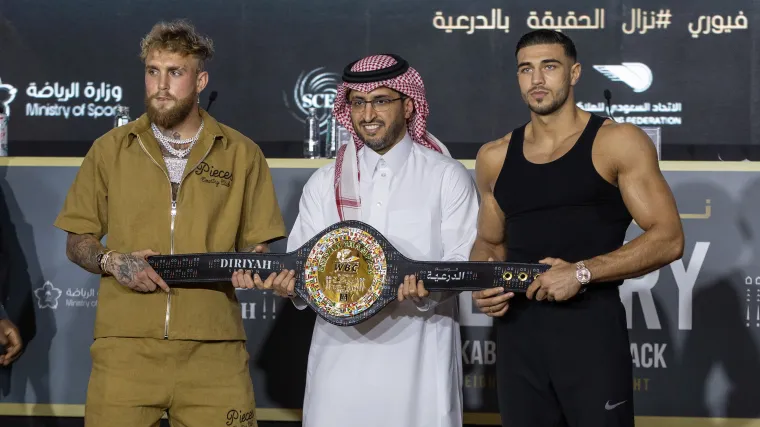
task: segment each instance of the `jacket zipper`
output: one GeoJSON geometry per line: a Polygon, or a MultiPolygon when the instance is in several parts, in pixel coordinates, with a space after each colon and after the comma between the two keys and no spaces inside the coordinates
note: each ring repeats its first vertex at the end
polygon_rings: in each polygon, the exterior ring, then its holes
{"type": "MultiPolygon", "coordinates": [[[[166,172],[163,172],[169,182],[171,204],[170,217],[171,215],[170,232],[170,254],[173,255],[175,250],[174,247],[174,239],[175,223],[178,211],[177,208],[177,200],[184,180],[189,173],[184,175],[180,181],[177,191],[176,198],[172,193],[171,180],[166,172]]],[[[168,339],[168,332],[171,308],[171,292],[169,292],[167,296],[167,302],[165,316],[164,339],[168,339]]],[[[163,171],[165,171],[148,152],[142,142],[141,138],[137,134],[138,141],[141,147],[148,157],[163,171]]],[[[207,156],[210,151],[213,144],[212,144],[204,155],[200,160],[190,171],[194,170],[207,156]]]]}

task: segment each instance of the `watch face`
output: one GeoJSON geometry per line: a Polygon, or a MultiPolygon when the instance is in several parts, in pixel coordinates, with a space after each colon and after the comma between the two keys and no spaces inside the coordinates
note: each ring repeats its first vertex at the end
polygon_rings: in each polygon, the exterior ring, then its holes
{"type": "Polygon", "coordinates": [[[590,279],[590,273],[588,269],[578,269],[576,273],[577,279],[583,284],[587,283],[590,279]]]}

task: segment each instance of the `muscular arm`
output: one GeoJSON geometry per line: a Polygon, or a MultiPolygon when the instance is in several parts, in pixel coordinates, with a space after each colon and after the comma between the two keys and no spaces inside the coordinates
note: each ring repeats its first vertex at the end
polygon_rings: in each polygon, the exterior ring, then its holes
{"type": "Polygon", "coordinates": [[[592,282],[603,282],[633,278],[649,273],[681,258],[684,247],[684,236],[681,222],[674,197],[660,170],[655,148],[646,134],[638,128],[631,125],[621,125],[615,131],[613,139],[615,152],[611,156],[617,168],[617,182],[624,201],[636,223],[644,230],[643,234],[626,244],[616,251],[587,260],[586,264],[592,275],[592,282]]]}
{"type": "Polygon", "coordinates": [[[66,250],[67,257],[73,262],[89,272],[96,274],[102,274],[103,272],[98,264],[97,257],[104,249],[99,240],[93,234],[82,234],[68,233],[67,239],[66,250]]]}
{"type": "Polygon", "coordinates": [[[477,187],[481,197],[480,207],[478,215],[477,228],[477,235],[470,254],[470,261],[487,261],[490,257],[497,261],[504,261],[506,257],[506,244],[505,217],[496,200],[493,193],[493,187],[502,167],[506,150],[504,142],[497,143],[491,142],[482,146],[477,155],[475,169],[477,187]]]}

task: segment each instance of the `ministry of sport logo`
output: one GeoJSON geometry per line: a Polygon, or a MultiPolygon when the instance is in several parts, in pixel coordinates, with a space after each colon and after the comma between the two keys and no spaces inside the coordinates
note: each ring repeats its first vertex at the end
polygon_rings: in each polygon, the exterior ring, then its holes
{"type": "Polygon", "coordinates": [[[0,79],[0,113],[4,113],[6,116],[10,116],[10,104],[15,98],[17,93],[17,89],[11,85],[3,82],[1,77],[0,79]]]}
{"type": "Polygon", "coordinates": [[[325,71],[325,66],[306,72],[302,72],[298,77],[291,94],[283,90],[283,98],[285,105],[299,122],[305,123],[309,108],[315,108],[320,128],[320,133],[326,133],[328,126],[328,119],[332,110],[341,76],[339,73],[325,71]]]}
{"type": "Polygon", "coordinates": [[[55,287],[50,281],[46,281],[41,287],[34,290],[34,294],[37,300],[38,306],[41,309],[47,308],[56,309],[58,308],[58,301],[62,294],[63,293],[61,289],[55,287]]]}

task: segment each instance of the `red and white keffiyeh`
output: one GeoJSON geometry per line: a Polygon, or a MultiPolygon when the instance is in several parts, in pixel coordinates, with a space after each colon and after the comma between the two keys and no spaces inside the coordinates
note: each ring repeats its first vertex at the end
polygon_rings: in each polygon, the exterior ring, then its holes
{"type": "MultiPolygon", "coordinates": [[[[351,109],[346,96],[349,89],[368,93],[380,87],[387,87],[410,97],[414,103],[414,112],[407,122],[407,127],[412,140],[421,145],[450,157],[447,147],[426,130],[426,120],[429,113],[429,107],[425,97],[425,90],[422,78],[414,68],[409,67],[407,71],[398,76],[385,80],[362,83],[343,83],[338,86],[333,111],[334,117],[352,135],[354,144],[345,144],[338,151],[336,158],[334,181],[336,203],[341,220],[361,220],[361,202],[359,194],[359,181],[358,152],[365,146],[356,133],[352,124],[351,109]]],[[[388,55],[376,55],[364,58],[358,61],[350,68],[350,72],[363,72],[381,70],[398,64],[396,59],[388,55]]]]}

